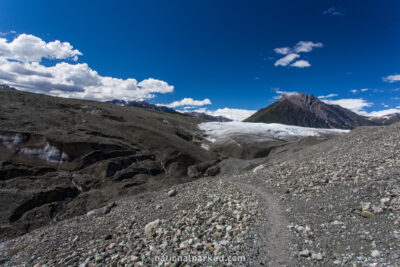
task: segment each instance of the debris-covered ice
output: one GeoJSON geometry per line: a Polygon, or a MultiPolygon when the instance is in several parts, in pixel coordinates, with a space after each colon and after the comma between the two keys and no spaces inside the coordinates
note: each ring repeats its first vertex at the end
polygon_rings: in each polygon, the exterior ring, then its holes
{"type": "Polygon", "coordinates": [[[41,148],[24,148],[19,152],[29,156],[36,157],[43,159],[50,162],[64,162],[69,160],[69,156],[65,153],[61,151],[57,148],[53,146],[46,142],[46,146],[41,148]]]}

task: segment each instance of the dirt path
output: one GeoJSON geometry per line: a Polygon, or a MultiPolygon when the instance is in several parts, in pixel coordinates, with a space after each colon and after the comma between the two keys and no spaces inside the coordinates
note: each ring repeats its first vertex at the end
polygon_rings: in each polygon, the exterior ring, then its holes
{"type": "Polygon", "coordinates": [[[245,191],[248,191],[254,194],[259,200],[259,207],[261,211],[261,215],[259,218],[259,223],[257,226],[257,234],[258,238],[257,242],[259,247],[259,256],[261,260],[260,265],[267,266],[295,266],[295,265],[291,256],[290,243],[290,233],[287,227],[288,223],[282,207],[276,197],[267,192],[264,184],[255,177],[256,175],[245,174],[247,176],[241,175],[232,181],[245,191]]]}

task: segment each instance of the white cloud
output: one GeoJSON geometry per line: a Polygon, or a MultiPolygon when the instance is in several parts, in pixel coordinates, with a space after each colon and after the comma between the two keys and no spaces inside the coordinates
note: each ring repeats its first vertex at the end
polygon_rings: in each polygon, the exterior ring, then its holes
{"type": "Polygon", "coordinates": [[[332,7],[322,12],[322,15],[340,16],[344,16],[344,14],[341,8],[332,7]]]}
{"type": "MultiPolygon", "coordinates": [[[[286,55],[275,62],[274,66],[286,66],[290,64],[295,59],[300,57],[299,53],[306,53],[310,52],[315,48],[319,48],[323,47],[323,43],[319,42],[315,43],[311,41],[300,41],[292,48],[288,47],[284,47],[276,48],[274,50],[277,54],[286,55]]],[[[308,61],[304,60],[298,60],[289,66],[301,68],[310,67],[311,65],[308,61]]]]}
{"type": "Polygon", "coordinates": [[[390,83],[399,82],[400,80],[400,74],[393,74],[395,75],[390,75],[382,78],[383,80],[384,81],[390,83]]]}
{"type": "Polygon", "coordinates": [[[323,99],[330,98],[338,96],[338,94],[327,94],[329,95],[324,95],[318,96],[319,99],[323,99]]]}
{"type": "Polygon", "coordinates": [[[291,48],[289,47],[283,47],[279,48],[275,48],[274,51],[278,54],[286,55],[291,52],[291,48]]]}
{"type": "Polygon", "coordinates": [[[367,113],[363,110],[364,108],[372,106],[373,104],[363,99],[359,98],[360,99],[346,99],[332,100],[324,99],[320,100],[328,104],[337,105],[341,106],[350,110],[356,113],[363,115],[367,113]]]}
{"type": "Polygon", "coordinates": [[[0,36],[3,37],[4,37],[11,34],[16,34],[16,31],[12,30],[11,31],[5,32],[0,32],[0,36]]]}
{"type": "Polygon", "coordinates": [[[368,88],[365,88],[361,89],[353,89],[349,91],[352,92],[354,94],[356,94],[360,92],[365,92],[370,90],[368,88]]]}
{"type": "Polygon", "coordinates": [[[52,42],[46,43],[41,39],[35,36],[26,34],[21,34],[11,42],[7,42],[7,39],[3,38],[0,38],[0,54],[2,58],[26,62],[40,62],[42,58],[55,59],[74,59],[83,54],[78,50],[73,48],[71,44],[67,42],[62,43],[58,40],[52,42]]]}
{"type": "Polygon", "coordinates": [[[273,97],[273,99],[279,100],[283,94],[287,95],[291,95],[298,94],[298,92],[294,91],[284,91],[278,89],[278,87],[275,91],[276,95],[277,93],[278,95],[273,97]]]}
{"type": "Polygon", "coordinates": [[[367,116],[374,117],[379,117],[395,113],[400,113],[400,107],[396,107],[398,108],[393,108],[379,111],[375,111],[368,113],[364,114],[367,116]]]}
{"type": "Polygon", "coordinates": [[[292,61],[299,57],[299,55],[294,53],[292,53],[285,56],[286,57],[281,58],[275,62],[274,66],[285,66],[289,65],[292,61]]]}
{"type": "Polygon", "coordinates": [[[214,110],[209,110],[202,108],[203,109],[198,109],[193,111],[205,113],[209,115],[216,116],[222,116],[230,119],[236,121],[241,121],[249,117],[254,114],[257,110],[236,109],[230,108],[225,108],[214,110]]]}
{"type": "Polygon", "coordinates": [[[169,104],[165,104],[165,105],[160,104],[160,105],[172,108],[182,106],[202,106],[212,104],[210,100],[210,99],[207,98],[203,100],[195,100],[191,98],[185,98],[179,101],[175,101],[169,104]]]}
{"type": "Polygon", "coordinates": [[[290,66],[295,67],[301,68],[310,67],[311,65],[308,61],[304,60],[299,60],[295,62],[290,65],[290,66]]]}
{"type": "Polygon", "coordinates": [[[316,43],[315,43],[311,41],[299,41],[294,48],[294,51],[297,53],[303,52],[307,53],[312,51],[314,47],[315,48],[319,48],[323,47],[323,43],[320,42],[316,43]]]}
{"type": "Polygon", "coordinates": [[[85,63],[79,63],[71,64],[67,62],[59,62],[52,66],[45,66],[40,63],[43,58],[62,60],[77,60],[82,53],[67,42],[54,41],[47,43],[37,37],[25,34],[22,34],[9,43],[5,38],[0,38],[0,83],[5,83],[22,90],[38,93],[42,93],[57,96],[89,99],[102,101],[115,99],[130,100],[135,100],[153,98],[156,93],[166,93],[173,92],[174,88],[166,82],[151,78],[138,82],[134,78],[123,79],[98,75],[96,71],[92,69],[85,63]]]}

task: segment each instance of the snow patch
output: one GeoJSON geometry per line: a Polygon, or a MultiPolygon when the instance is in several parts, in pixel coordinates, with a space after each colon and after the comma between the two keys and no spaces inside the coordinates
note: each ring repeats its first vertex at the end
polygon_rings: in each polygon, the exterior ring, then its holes
{"type": "Polygon", "coordinates": [[[350,130],[312,128],[295,126],[273,123],[268,124],[264,123],[260,123],[240,122],[234,121],[232,122],[210,122],[202,123],[198,126],[206,135],[206,139],[213,143],[222,143],[230,140],[239,138],[248,143],[253,143],[269,141],[292,141],[310,136],[334,136],[347,133],[350,130]]]}
{"type": "Polygon", "coordinates": [[[51,145],[47,142],[44,148],[21,148],[20,153],[30,156],[40,158],[50,162],[64,162],[69,160],[69,156],[55,147],[51,145]]]}

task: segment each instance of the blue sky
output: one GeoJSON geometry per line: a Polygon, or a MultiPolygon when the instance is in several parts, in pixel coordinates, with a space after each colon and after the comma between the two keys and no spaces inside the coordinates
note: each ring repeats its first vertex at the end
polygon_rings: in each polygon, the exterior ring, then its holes
{"type": "Polygon", "coordinates": [[[387,110],[400,112],[400,71],[400,2],[395,0],[379,1],[362,0],[324,1],[211,1],[40,1],[4,0],[0,3],[0,33],[0,81],[14,85],[19,89],[62,96],[106,100],[110,98],[146,99],[153,103],[171,104],[177,108],[205,109],[210,114],[242,117],[275,101],[281,92],[304,92],[318,96],[335,95],[324,99],[330,103],[341,104],[361,114],[385,114],[372,112],[387,110]],[[61,43],[48,45],[58,39],[61,43]],[[275,50],[284,46],[290,49],[275,50]]]}

